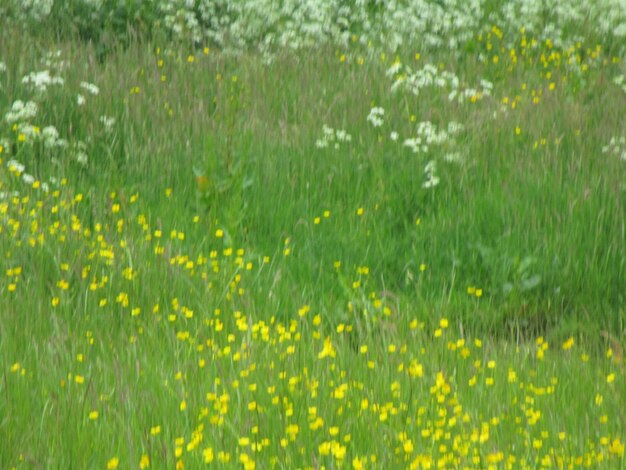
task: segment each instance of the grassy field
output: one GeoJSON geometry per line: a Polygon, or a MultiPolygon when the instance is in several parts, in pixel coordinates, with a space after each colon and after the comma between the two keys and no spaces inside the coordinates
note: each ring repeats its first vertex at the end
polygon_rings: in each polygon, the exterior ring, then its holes
{"type": "Polygon", "coordinates": [[[0,463],[0,468],[280,468],[625,468],[626,338],[626,46],[590,20],[582,30],[567,24],[541,30],[495,19],[443,35],[455,46],[415,39],[389,48],[357,33],[316,46],[231,49],[204,37],[190,42],[156,29],[145,35],[103,28],[99,35],[22,17],[0,19],[0,463]]]}

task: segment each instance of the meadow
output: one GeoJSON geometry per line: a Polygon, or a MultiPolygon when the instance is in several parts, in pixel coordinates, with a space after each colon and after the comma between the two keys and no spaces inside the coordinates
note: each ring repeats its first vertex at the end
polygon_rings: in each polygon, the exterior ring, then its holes
{"type": "Polygon", "coordinates": [[[626,6],[622,0],[476,1],[223,1],[8,0],[0,14],[0,468],[301,468],[305,469],[422,468],[626,468],[626,6]]]}

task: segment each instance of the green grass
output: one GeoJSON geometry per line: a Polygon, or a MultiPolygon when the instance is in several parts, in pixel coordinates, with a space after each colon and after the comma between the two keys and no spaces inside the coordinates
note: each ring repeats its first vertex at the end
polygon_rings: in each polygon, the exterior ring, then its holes
{"type": "Polygon", "coordinates": [[[410,465],[455,468],[623,467],[626,420],[623,409],[626,258],[626,163],[601,149],[613,138],[623,136],[626,95],[610,83],[624,68],[622,59],[601,52],[593,59],[594,43],[580,45],[588,57],[572,69],[565,61],[540,62],[551,51],[544,43],[513,65],[505,49],[489,53],[480,39],[461,59],[415,45],[392,57],[359,47],[278,54],[270,65],[255,54],[232,56],[147,41],[111,50],[104,60],[90,43],[32,35],[10,26],[0,38],[0,58],[8,67],[0,76],[0,108],[3,117],[16,99],[35,99],[40,108],[31,125],[54,125],[70,147],[53,153],[2,122],[0,229],[1,273],[0,294],[0,468],[88,468],[135,468],[146,455],[154,468],[199,467],[206,457],[225,468],[255,460],[258,468],[339,467],[397,468],[410,465]],[[448,89],[426,88],[417,97],[402,87],[392,94],[393,78],[385,74],[396,59],[416,70],[431,62],[473,88],[482,78],[493,82],[493,93],[475,101],[448,101],[448,89]],[[465,125],[456,140],[417,155],[401,143],[425,120],[445,129],[451,120],[465,125]],[[63,85],[36,96],[20,79],[43,68],[42,56],[58,48],[66,62],[63,85]],[[318,149],[324,125],[350,133],[352,141],[318,149]],[[438,186],[424,189],[424,168],[431,158],[437,161],[438,186]],[[28,185],[6,164],[18,159],[37,182],[28,185]],[[76,141],[85,142],[89,165],[79,165],[70,151],[76,141]],[[384,107],[384,126],[375,129],[366,119],[373,106],[384,107]],[[81,80],[97,84],[101,92],[93,97],[79,87],[81,80]],[[99,120],[103,114],[117,119],[109,134],[99,120]],[[445,162],[446,151],[461,152],[463,163],[445,162]],[[57,177],[48,194],[37,186],[57,177]],[[78,92],[87,98],[83,107],[76,102],[78,92]]]}

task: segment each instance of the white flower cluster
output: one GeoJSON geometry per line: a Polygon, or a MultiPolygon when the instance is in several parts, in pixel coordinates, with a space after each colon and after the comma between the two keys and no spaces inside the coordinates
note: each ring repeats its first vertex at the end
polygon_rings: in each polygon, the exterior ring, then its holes
{"type": "Polygon", "coordinates": [[[14,172],[20,175],[25,172],[25,166],[17,160],[12,159],[7,162],[7,167],[8,167],[10,171],[14,172]]]}
{"type": "Polygon", "coordinates": [[[55,72],[60,72],[68,66],[68,62],[63,59],[62,52],[59,48],[58,50],[54,51],[47,52],[43,58],[42,62],[43,66],[47,69],[57,71],[55,72]]]}
{"type": "MultiPolygon", "coordinates": [[[[416,137],[404,140],[403,145],[409,148],[415,153],[428,153],[433,146],[442,147],[449,150],[443,154],[443,161],[450,163],[460,163],[464,160],[461,151],[455,150],[456,144],[455,136],[464,131],[464,126],[458,122],[452,121],[448,123],[447,129],[438,129],[436,125],[428,121],[418,123],[417,133],[416,137]]],[[[425,181],[423,182],[422,187],[428,189],[436,186],[440,183],[440,179],[437,173],[437,161],[434,159],[430,159],[424,168],[425,181]]]]}
{"type": "Polygon", "coordinates": [[[614,155],[626,162],[626,137],[623,136],[619,138],[613,136],[608,144],[602,148],[602,153],[606,153],[614,155]]]}
{"type": "MultiPolygon", "coordinates": [[[[50,68],[40,72],[33,72],[23,77],[22,82],[35,90],[36,96],[34,101],[15,100],[9,110],[3,115],[4,121],[14,130],[16,142],[31,147],[39,143],[46,152],[46,156],[54,160],[61,154],[52,150],[69,151],[68,155],[81,165],[88,164],[87,145],[83,142],[69,142],[61,137],[57,128],[51,124],[42,128],[34,122],[38,115],[39,108],[37,101],[48,89],[52,85],[64,85],[64,80],[60,75],[51,74],[50,70],[61,70],[67,64],[63,61],[60,50],[44,55],[43,63],[50,68]]],[[[10,170],[18,174],[27,185],[35,181],[34,177],[26,172],[24,165],[15,159],[11,159],[8,165],[10,170]]],[[[110,132],[115,124],[115,119],[107,116],[101,116],[100,121],[103,125],[106,132],[110,132]]],[[[80,88],[95,96],[99,93],[99,89],[96,85],[86,82],[81,82],[80,88]]],[[[6,139],[0,139],[2,148],[11,149],[11,142],[6,139]]],[[[40,186],[46,188],[48,184],[42,182],[40,186]]]]}
{"type": "Polygon", "coordinates": [[[43,142],[44,146],[49,149],[57,147],[61,148],[67,146],[67,142],[63,139],[59,139],[59,134],[57,130],[54,126],[47,126],[42,129],[30,122],[37,115],[38,107],[36,103],[32,101],[24,102],[20,100],[16,100],[12,105],[10,110],[4,116],[6,122],[11,125],[14,125],[17,132],[25,137],[25,141],[31,144],[38,141],[43,142]]]}
{"type": "Polygon", "coordinates": [[[433,64],[426,64],[420,69],[413,71],[408,67],[396,62],[386,72],[387,76],[395,78],[390,90],[394,92],[400,89],[405,89],[418,97],[423,88],[437,88],[449,90],[448,97],[449,102],[457,99],[459,103],[468,100],[478,100],[487,96],[491,96],[493,88],[493,84],[485,79],[481,79],[477,87],[463,87],[459,79],[454,73],[446,71],[439,71],[433,64]]]}
{"type": "Polygon", "coordinates": [[[115,118],[103,115],[101,116],[100,117],[100,121],[103,125],[107,133],[112,131],[114,126],[116,122],[115,118]]]}
{"type": "Polygon", "coordinates": [[[16,0],[16,3],[19,2],[19,6],[23,12],[32,18],[36,20],[41,20],[47,17],[50,13],[54,4],[54,0],[16,0]]]}
{"type": "MultiPolygon", "coordinates": [[[[430,151],[431,146],[441,146],[445,144],[450,147],[455,146],[454,136],[465,130],[462,124],[452,121],[448,125],[448,129],[438,129],[436,125],[429,121],[418,122],[416,136],[405,140],[402,144],[409,148],[415,153],[426,153],[430,151]]],[[[449,160],[457,160],[453,157],[450,157],[449,160]]]]}
{"type": "Polygon", "coordinates": [[[381,127],[384,123],[384,116],[385,110],[381,107],[375,107],[370,110],[369,116],[368,114],[367,121],[374,127],[381,127]]]}
{"type": "Polygon", "coordinates": [[[426,165],[424,169],[425,180],[422,185],[422,187],[427,189],[432,188],[438,185],[440,181],[439,177],[436,174],[437,169],[435,160],[430,160],[426,165]]]}
{"type": "Polygon", "coordinates": [[[459,85],[459,81],[456,75],[446,71],[440,72],[433,64],[426,64],[420,69],[413,72],[409,67],[403,66],[400,62],[396,62],[387,70],[386,75],[395,79],[391,87],[391,91],[396,91],[401,88],[407,89],[416,96],[420,95],[420,90],[427,87],[450,88],[457,89],[459,85]]]}
{"type": "Polygon", "coordinates": [[[63,77],[50,75],[50,70],[44,70],[39,72],[32,72],[22,78],[22,83],[32,86],[37,92],[42,93],[46,93],[48,86],[55,85],[64,85],[64,81],[63,77]]]}
{"type": "Polygon", "coordinates": [[[526,33],[532,35],[541,41],[550,40],[556,48],[567,49],[573,46],[582,38],[578,35],[571,33],[583,30],[583,25],[586,24],[593,29],[595,33],[604,36],[611,42],[617,43],[622,54],[626,49],[626,6],[623,0],[602,0],[591,2],[576,0],[513,0],[506,2],[502,2],[502,6],[498,11],[491,15],[493,21],[506,26],[509,31],[518,31],[523,28],[526,33]]]}
{"type": "Polygon", "coordinates": [[[38,107],[36,103],[32,101],[24,102],[20,100],[16,100],[12,105],[10,111],[7,112],[4,117],[8,124],[14,124],[14,123],[27,121],[35,117],[37,113],[38,107]]]}
{"type": "Polygon", "coordinates": [[[67,147],[67,141],[59,137],[59,133],[57,129],[53,126],[47,126],[42,129],[41,133],[41,137],[46,148],[51,149],[56,147],[61,148],[67,147]]]}
{"type": "MultiPolygon", "coordinates": [[[[98,86],[94,84],[88,82],[82,81],[80,84],[80,88],[84,90],[88,93],[95,96],[99,94],[100,90],[98,86]]],[[[79,93],[77,96],[77,106],[83,106],[86,102],[85,96],[79,93]]]]}
{"type": "MultiPolygon", "coordinates": [[[[24,165],[18,161],[14,159],[10,159],[6,165],[10,172],[15,174],[20,177],[24,183],[28,185],[32,185],[36,180],[34,176],[30,174],[25,171],[26,169],[24,165]]],[[[43,182],[39,187],[39,189],[47,193],[49,190],[50,186],[47,182],[43,182]]],[[[0,192],[0,200],[3,200],[10,196],[5,192],[0,192]]],[[[14,191],[11,195],[15,197],[20,195],[18,191],[14,191]]]]}
{"type": "Polygon", "coordinates": [[[351,142],[352,138],[345,130],[336,130],[324,125],[323,128],[323,134],[322,138],[316,140],[315,145],[319,148],[327,148],[331,146],[337,150],[341,144],[351,142]]]}
{"type": "Polygon", "coordinates": [[[82,166],[87,166],[89,161],[87,150],[87,145],[81,141],[77,141],[72,144],[72,155],[75,161],[82,166]]]}
{"type": "Polygon", "coordinates": [[[478,88],[466,88],[459,92],[453,90],[448,96],[449,101],[453,101],[457,96],[458,92],[458,102],[462,102],[463,100],[467,100],[474,101],[479,100],[487,96],[492,96],[493,84],[485,79],[481,79],[478,88]]]}
{"type": "Polygon", "coordinates": [[[88,92],[93,95],[98,95],[100,90],[99,89],[96,85],[88,82],[83,81],[80,83],[80,87],[88,92]]]}
{"type": "MultiPolygon", "coordinates": [[[[254,49],[269,57],[278,49],[318,48],[324,44],[348,45],[354,31],[359,31],[359,43],[381,50],[395,51],[405,44],[419,44],[422,49],[446,49],[457,55],[463,54],[465,44],[495,24],[502,29],[507,47],[513,46],[521,28],[540,40],[550,39],[557,48],[566,49],[580,39],[579,31],[589,31],[616,46],[618,55],[626,52],[626,10],[623,0],[512,0],[496,2],[488,0],[355,0],[350,2],[338,0],[149,0],[144,8],[153,8],[156,24],[163,27],[177,39],[192,39],[197,44],[213,43],[226,50],[237,53],[254,49]]],[[[109,15],[102,9],[128,8],[123,1],[73,0],[73,4],[84,7],[76,10],[84,17],[77,20],[93,21],[93,17],[109,15]]],[[[55,0],[3,0],[33,19],[42,20],[50,14],[55,0]]],[[[61,6],[66,0],[56,0],[61,6]]]]}

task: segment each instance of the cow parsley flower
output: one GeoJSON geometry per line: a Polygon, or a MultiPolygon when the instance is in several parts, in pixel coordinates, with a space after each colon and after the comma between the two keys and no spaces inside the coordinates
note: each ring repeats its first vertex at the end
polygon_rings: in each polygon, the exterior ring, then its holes
{"type": "Polygon", "coordinates": [[[427,164],[424,169],[424,173],[427,180],[422,184],[422,187],[427,189],[432,188],[438,185],[440,181],[439,177],[436,174],[436,160],[430,160],[427,164]]]}
{"type": "Polygon", "coordinates": [[[12,105],[11,110],[5,114],[5,119],[9,125],[14,123],[26,121],[36,116],[38,108],[36,102],[29,101],[25,103],[20,100],[16,100],[12,105]]]}
{"type": "Polygon", "coordinates": [[[24,183],[28,185],[32,185],[33,184],[35,180],[34,176],[27,173],[23,173],[22,175],[22,179],[24,183]]]}
{"type": "Polygon", "coordinates": [[[115,118],[103,115],[101,116],[100,117],[100,121],[103,125],[105,129],[106,132],[111,132],[116,122],[115,118]]]}
{"type": "Polygon", "coordinates": [[[370,110],[371,111],[367,117],[367,121],[371,123],[375,127],[381,127],[384,122],[384,109],[381,107],[375,107],[370,110]]]}
{"type": "Polygon", "coordinates": [[[98,95],[99,93],[99,88],[94,84],[87,82],[83,81],[80,83],[80,87],[85,90],[89,93],[93,95],[98,95]]]}
{"type": "Polygon", "coordinates": [[[57,129],[53,126],[47,126],[42,129],[41,134],[45,147],[50,149],[55,147],[62,148],[67,146],[67,141],[63,139],[59,138],[59,133],[57,129]]]}
{"type": "Polygon", "coordinates": [[[22,78],[22,83],[28,85],[32,86],[35,90],[41,93],[47,91],[48,86],[55,85],[63,86],[64,80],[62,77],[50,75],[49,70],[44,70],[39,72],[32,72],[22,78]]]}
{"type": "Polygon", "coordinates": [[[335,149],[339,149],[340,144],[347,143],[351,142],[352,138],[351,135],[344,130],[336,130],[325,125],[323,125],[323,136],[316,140],[315,144],[317,148],[328,148],[332,144],[335,149]]]}

